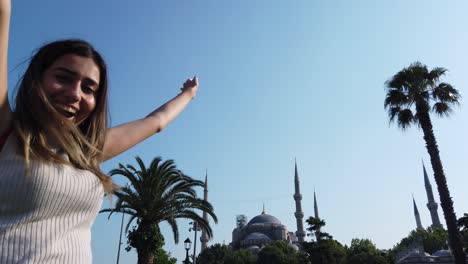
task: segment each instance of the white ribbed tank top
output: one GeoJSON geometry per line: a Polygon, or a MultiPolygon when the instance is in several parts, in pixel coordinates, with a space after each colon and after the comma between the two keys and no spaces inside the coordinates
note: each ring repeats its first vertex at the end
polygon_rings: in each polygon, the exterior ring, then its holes
{"type": "Polygon", "coordinates": [[[92,263],[91,246],[91,226],[101,206],[104,193],[100,180],[91,172],[74,168],[70,166],[50,163],[31,161],[31,174],[26,177],[24,158],[18,152],[14,136],[10,135],[0,153],[0,264],[21,263],[74,263],[81,264],[92,263]]]}

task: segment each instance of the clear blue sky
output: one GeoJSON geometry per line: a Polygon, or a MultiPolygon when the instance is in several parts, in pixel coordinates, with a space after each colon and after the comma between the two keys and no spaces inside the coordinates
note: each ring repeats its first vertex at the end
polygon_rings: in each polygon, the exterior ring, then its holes
{"type": "MultiPolygon", "coordinates": [[[[370,238],[380,248],[390,248],[415,227],[411,196],[414,192],[424,226],[431,224],[426,202],[421,162],[423,158],[432,176],[421,132],[415,128],[403,133],[393,125],[389,126],[383,106],[385,81],[402,68],[418,60],[430,67],[441,66],[450,70],[445,80],[455,86],[463,95],[468,96],[468,38],[466,33],[468,4],[463,1],[360,1],[295,1],[249,0],[163,1],[85,0],[77,1],[49,0],[37,1],[13,0],[9,61],[11,88],[26,65],[21,63],[43,43],[61,38],[75,37],[87,39],[103,54],[109,65],[110,87],[110,108],[113,125],[142,117],[178,93],[178,89],[186,78],[198,74],[201,84],[198,96],[181,116],[164,131],[103,165],[104,172],[122,163],[133,163],[137,154],[148,163],[155,156],[175,160],[181,170],[201,180],[208,168],[210,198],[220,222],[214,226],[214,243],[230,243],[236,214],[246,214],[250,219],[260,213],[264,202],[268,213],[278,217],[291,231],[296,231],[293,195],[294,158],[297,158],[303,196],[303,209],[306,216],[313,215],[313,188],[317,191],[320,215],[327,223],[326,230],[342,243],[349,244],[352,238],[370,238]]],[[[457,217],[468,211],[467,186],[468,114],[463,102],[451,118],[433,121],[457,217]]],[[[115,263],[120,221],[119,215],[108,220],[106,215],[99,215],[93,227],[93,254],[95,263],[115,263]]],[[[180,259],[184,256],[183,243],[176,245],[167,225],[163,224],[167,250],[180,259]]],[[[180,241],[193,236],[186,221],[180,221],[180,241]]],[[[136,253],[122,251],[122,263],[136,263],[136,253]]]]}

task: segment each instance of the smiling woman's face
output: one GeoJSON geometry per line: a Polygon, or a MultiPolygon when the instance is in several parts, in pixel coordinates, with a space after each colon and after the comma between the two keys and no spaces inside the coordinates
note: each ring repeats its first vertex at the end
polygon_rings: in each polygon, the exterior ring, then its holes
{"type": "Polygon", "coordinates": [[[72,54],[68,54],[60,57],[43,73],[41,84],[44,90],[55,109],[66,118],[78,125],[88,118],[96,106],[96,97],[100,79],[100,72],[98,67],[94,61],[90,58],[80,56],[72,54]]]}

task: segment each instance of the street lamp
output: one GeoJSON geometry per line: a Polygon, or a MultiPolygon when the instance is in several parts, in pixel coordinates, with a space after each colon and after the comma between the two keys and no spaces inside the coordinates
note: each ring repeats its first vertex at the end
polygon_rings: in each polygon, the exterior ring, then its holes
{"type": "Polygon", "coordinates": [[[186,258],[184,262],[184,264],[190,264],[189,256],[188,253],[190,249],[191,245],[192,242],[191,242],[189,238],[188,238],[184,241],[184,245],[186,252],[186,258]]]}
{"type": "MultiPolygon", "coordinates": [[[[119,243],[117,257],[117,259],[116,264],[119,264],[120,254],[121,245],[124,244],[120,241],[122,240],[122,235],[124,219],[125,214],[122,212],[121,211],[122,215],[121,226],[120,228],[119,243]]],[[[125,188],[129,188],[129,184],[127,183],[125,186],[125,188]]]]}
{"type": "Polygon", "coordinates": [[[197,237],[197,231],[201,231],[201,229],[198,223],[199,222],[194,221],[189,223],[193,225],[193,227],[191,228],[189,228],[189,232],[193,231],[191,230],[195,231],[194,238],[194,242],[193,259],[193,264],[196,264],[196,255],[197,237]]]}
{"type": "Polygon", "coordinates": [[[116,263],[119,264],[120,252],[121,247],[122,243],[121,241],[122,239],[122,234],[123,226],[124,218],[125,214],[123,213],[122,212],[122,217],[120,230],[119,243],[118,252],[117,259],[116,263]]]}

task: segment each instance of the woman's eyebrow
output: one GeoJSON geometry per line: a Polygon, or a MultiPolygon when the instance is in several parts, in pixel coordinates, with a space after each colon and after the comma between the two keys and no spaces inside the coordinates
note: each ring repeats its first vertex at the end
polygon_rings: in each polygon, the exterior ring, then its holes
{"type": "MultiPolygon", "coordinates": [[[[65,67],[58,66],[60,67],[56,67],[55,70],[67,73],[68,74],[73,75],[75,77],[81,76],[78,73],[65,67]]],[[[83,78],[92,85],[95,86],[99,86],[97,82],[94,80],[88,77],[83,78]]]]}

